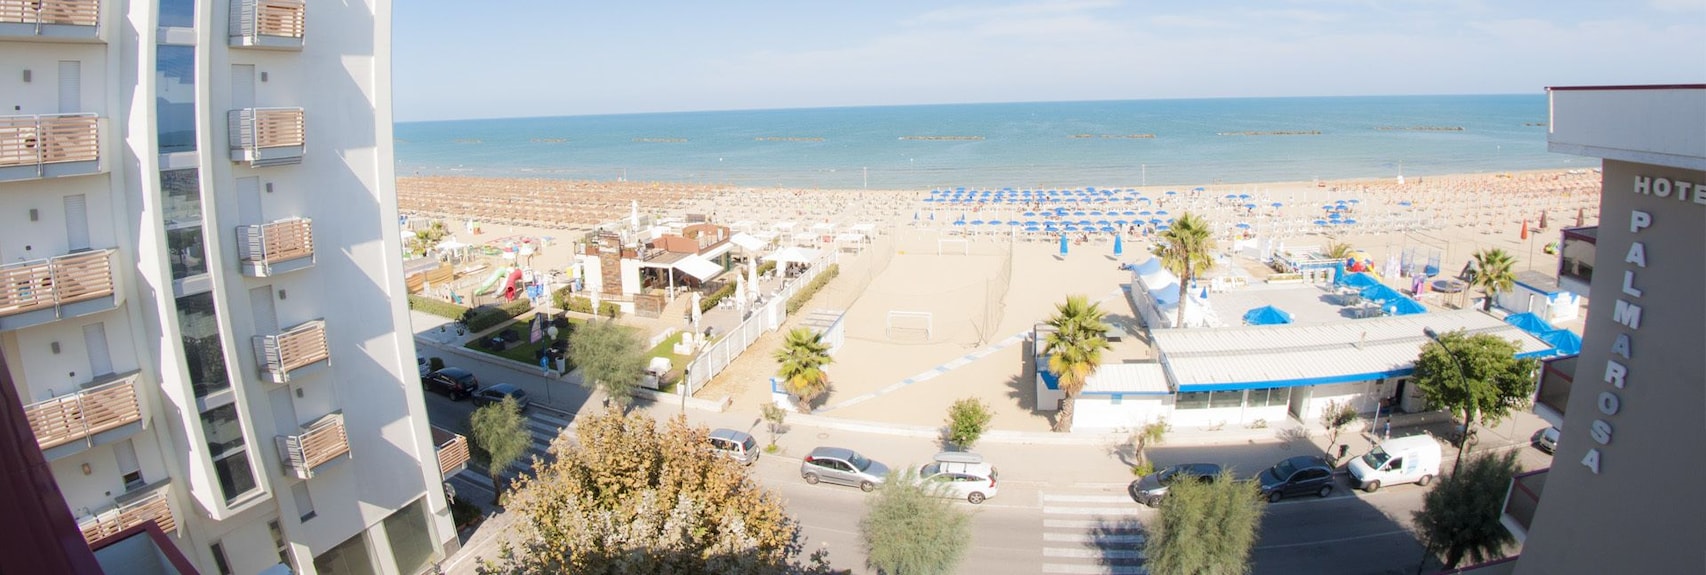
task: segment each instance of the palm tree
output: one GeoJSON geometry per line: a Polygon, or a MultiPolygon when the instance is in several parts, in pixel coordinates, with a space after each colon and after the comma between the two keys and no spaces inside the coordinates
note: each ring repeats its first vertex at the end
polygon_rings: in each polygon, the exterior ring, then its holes
{"type": "Polygon", "coordinates": [[[1100,366],[1100,353],[1110,347],[1104,336],[1108,327],[1103,321],[1105,312],[1082,295],[1072,295],[1062,304],[1058,304],[1055,313],[1047,323],[1054,330],[1045,338],[1043,353],[1049,356],[1047,369],[1057,377],[1059,388],[1063,393],[1054,429],[1059,432],[1070,431],[1075,398],[1082,390],[1087,379],[1100,366]]]}
{"type": "Polygon", "coordinates": [[[1514,258],[1502,249],[1491,248],[1476,252],[1473,256],[1478,272],[1473,283],[1485,293],[1484,311],[1490,311],[1497,294],[1514,289],[1515,278],[1514,271],[1514,258]]]}
{"type": "Polygon", "coordinates": [[[1177,218],[1168,229],[1160,234],[1161,242],[1158,246],[1158,254],[1166,268],[1179,277],[1179,302],[1176,325],[1183,328],[1188,298],[1188,287],[1198,273],[1212,268],[1214,262],[1211,253],[1215,246],[1209,226],[1203,219],[1187,211],[1177,218]]]}
{"type": "Polygon", "coordinates": [[[834,361],[828,352],[828,345],[822,341],[822,334],[806,328],[795,328],[788,333],[782,347],[776,351],[774,357],[780,365],[778,372],[788,393],[795,398],[796,407],[803,413],[810,413],[810,403],[829,390],[829,378],[824,368],[834,361]]]}
{"type": "Polygon", "coordinates": [[[1342,260],[1347,259],[1354,250],[1350,244],[1343,242],[1334,242],[1329,244],[1325,250],[1325,254],[1329,259],[1342,260]]]}

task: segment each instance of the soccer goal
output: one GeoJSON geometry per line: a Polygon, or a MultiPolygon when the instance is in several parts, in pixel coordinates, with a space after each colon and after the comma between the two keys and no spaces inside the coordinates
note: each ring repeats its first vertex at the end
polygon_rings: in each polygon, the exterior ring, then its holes
{"type": "Polygon", "coordinates": [[[917,334],[922,333],[926,342],[933,338],[933,312],[890,310],[887,315],[885,335],[891,339],[895,339],[899,336],[907,336],[916,337],[917,334]]]}
{"type": "Polygon", "coordinates": [[[969,255],[969,240],[964,238],[942,238],[937,240],[938,248],[937,256],[957,251],[962,255],[969,255]]]}

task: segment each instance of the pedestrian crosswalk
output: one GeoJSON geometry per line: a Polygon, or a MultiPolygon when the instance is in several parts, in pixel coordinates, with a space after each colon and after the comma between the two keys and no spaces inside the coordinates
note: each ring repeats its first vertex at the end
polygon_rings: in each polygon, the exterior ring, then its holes
{"type": "MultiPolygon", "coordinates": [[[[548,452],[551,441],[570,427],[570,423],[562,418],[544,413],[537,409],[527,411],[524,422],[531,437],[531,442],[526,453],[506,469],[503,475],[507,486],[520,474],[531,470],[534,456],[549,462],[551,457],[548,452]]],[[[484,493],[487,501],[495,489],[491,479],[484,471],[470,467],[450,478],[450,482],[456,489],[457,493],[484,493]]]]}
{"type": "Polygon", "coordinates": [[[1142,546],[1144,542],[1143,528],[1139,516],[1143,508],[1124,493],[1123,485],[1088,485],[1054,489],[1041,493],[1043,573],[1056,574],[1144,575],[1142,546]]]}

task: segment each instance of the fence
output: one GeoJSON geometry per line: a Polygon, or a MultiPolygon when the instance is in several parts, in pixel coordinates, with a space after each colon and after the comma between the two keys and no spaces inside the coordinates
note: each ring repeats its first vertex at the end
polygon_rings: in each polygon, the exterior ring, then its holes
{"type": "Polygon", "coordinates": [[[839,250],[825,250],[822,255],[802,273],[786,283],[778,293],[757,309],[738,326],[717,341],[707,346],[688,364],[685,378],[688,394],[692,395],[727,367],[759,338],[765,333],[779,328],[786,320],[787,315],[786,306],[788,301],[828,267],[839,262],[839,250]]]}

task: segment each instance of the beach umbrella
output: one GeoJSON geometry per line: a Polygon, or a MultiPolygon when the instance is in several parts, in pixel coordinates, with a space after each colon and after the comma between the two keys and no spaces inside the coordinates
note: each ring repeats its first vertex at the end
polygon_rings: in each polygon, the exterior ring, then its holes
{"type": "Polygon", "coordinates": [[[1105,233],[1113,233],[1117,230],[1110,226],[1105,226],[1100,228],[1100,232],[1101,231],[1105,233]]]}
{"type": "Polygon", "coordinates": [[[1257,205],[1253,203],[1247,203],[1243,205],[1247,209],[1254,209],[1258,206],[1257,205]]]}
{"type": "Polygon", "coordinates": [[[1228,194],[1225,196],[1223,196],[1227,199],[1235,199],[1239,198],[1237,194],[1228,194]]]}
{"type": "Polygon", "coordinates": [[[1034,217],[1036,216],[1036,212],[1031,211],[1023,212],[1023,216],[1028,217],[1034,217]]]}
{"type": "Polygon", "coordinates": [[[1200,295],[1200,299],[1205,300],[1209,299],[1209,294],[1208,289],[1205,287],[1201,289],[1200,295]]]}
{"type": "Polygon", "coordinates": [[[1348,200],[1347,201],[1352,204],[1356,204],[1360,203],[1360,199],[1353,198],[1348,200]]]}
{"type": "Polygon", "coordinates": [[[1538,337],[1554,347],[1554,353],[1561,355],[1568,355],[1577,354],[1581,351],[1582,341],[1580,337],[1566,329],[1556,329],[1540,333],[1538,337]]]}
{"type": "Polygon", "coordinates": [[[1327,220],[1318,219],[1313,221],[1313,224],[1319,226],[1324,226],[1327,224],[1327,220]]]}
{"type": "Polygon", "coordinates": [[[1548,216],[1546,211],[1542,211],[1540,215],[1539,220],[1537,225],[1537,229],[1542,230],[1547,229],[1548,225],[1548,216]]]}
{"type": "Polygon", "coordinates": [[[1400,201],[1397,205],[1404,207],[1410,207],[1412,204],[1412,202],[1405,200],[1407,201],[1400,201]]]}
{"type": "MultiPolygon", "coordinates": [[[[1178,192],[1171,190],[1169,190],[1164,193],[1167,195],[1176,195],[1177,193],[1178,192]]],[[[1202,188],[1198,188],[1199,191],[1202,188]]]]}
{"type": "Polygon", "coordinates": [[[973,220],[969,223],[972,225],[981,225],[985,222],[984,221],[980,219],[976,220],[973,220]]]}
{"type": "Polygon", "coordinates": [[[1117,219],[1112,222],[1114,225],[1123,226],[1129,225],[1130,221],[1123,219],[1117,219]]]}
{"type": "Polygon", "coordinates": [[[1529,239],[1529,233],[1528,220],[1524,219],[1522,222],[1522,226],[1520,232],[1520,239],[1525,240],[1529,239]]]}
{"type": "Polygon", "coordinates": [[[1170,229],[1170,226],[1166,224],[1160,224],[1156,226],[1156,231],[1164,231],[1170,229]]]}
{"type": "Polygon", "coordinates": [[[1242,222],[1239,223],[1235,224],[1234,228],[1235,227],[1239,229],[1250,229],[1250,224],[1242,222]]]}
{"type": "Polygon", "coordinates": [[[1128,210],[1124,211],[1123,211],[1121,215],[1128,216],[1134,216],[1138,214],[1134,211],[1128,210]]]}
{"type": "Polygon", "coordinates": [[[1168,211],[1164,210],[1159,210],[1155,212],[1155,215],[1159,216],[1163,216],[1168,215],[1168,211]]]}
{"type": "Polygon", "coordinates": [[[1585,210],[1582,208],[1578,208],[1578,212],[1576,218],[1575,227],[1582,227],[1584,224],[1585,210]]]}
{"type": "Polygon", "coordinates": [[[1329,215],[1330,219],[1335,221],[1340,219],[1344,216],[1338,212],[1334,212],[1329,215]]]}
{"type": "Polygon", "coordinates": [[[1243,317],[1245,323],[1249,325],[1274,325],[1289,324],[1293,321],[1290,313],[1270,305],[1249,310],[1243,317]]]}
{"type": "Polygon", "coordinates": [[[1153,212],[1149,210],[1145,210],[1138,212],[1138,215],[1145,216],[1149,216],[1153,215],[1153,212]]]}
{"type": "Polygon", "coordinates": [[[1064,234],[1060,236],[1059,243],[1059,251],[1060,255],[1067,255],[1068,251],[1068,238],[1064,234]]]}
{"type": "Polygon", "coordinates": [[[1113,254],[1117,256],[1123,254],[1123,240],[1121,236],[1117,235],[1116,234],[1113,249],[1113,254]]]}
{"type": "Polygon", "coordinates": [[[1273,202],[1269,205],[1274,208],[1279,208],[1283,206],[1283,202],[1273,202]]]}
{"type": "Polygon", "coordinates": [[[964,220],[955,220],[952,225],[959,226],[963,226],[967,224],[968,223],[964,220]]]}
{"type": "Polygon", "coordinates": [[[1238,198],[1241,199],[1247,199],[1251,197],[1250,194],[1244,193],[1242,194],[1238,194],[1238,198]]]}
{"type": "Polygon", "coordinates": [[[1105,219],[1101,219],[1094,222],[1098,225],[1106,226],[1111,224],[1110,220],[1105,219]]]}
{"type": "Polygon", "coordinates": [[[1164,221],[1158,218],[1153,218],[1149,220],[1149,223],[1156,225],[1162,224],[1163,222],[1164,221]]]}
{"type": "Polygon", "coordinates": [[[1340,220],[1340,225],[1352,225],[1357,223],[1355,219],[1347,219],[1340,220]]]}

